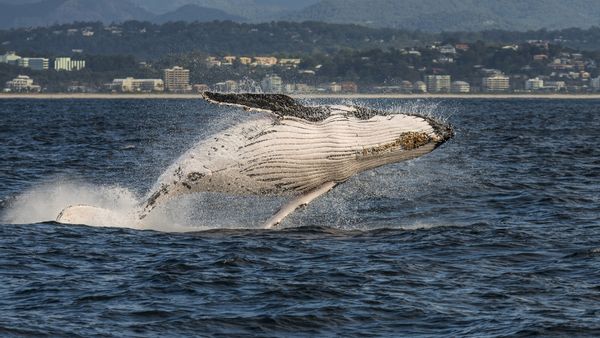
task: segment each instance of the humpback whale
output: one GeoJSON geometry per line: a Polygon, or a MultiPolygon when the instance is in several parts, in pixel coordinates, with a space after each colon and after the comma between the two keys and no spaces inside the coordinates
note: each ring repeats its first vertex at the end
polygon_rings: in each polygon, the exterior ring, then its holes
{"type": "MultiPolygon", "coordinates": [[[[431,117],[400,113],[392,114],[364,107],[348,105],[329,105],[307,106],[284,94],[228,94],[205,92],[202,98],[214,104],[233,106],[256,112],[252,117],[198,143],[186,152],[163,173],[140,206],[136,216],[139,223],[158,206],[180,195],[199,192],[216,192],[236,194],[269,195],[289,195],[291,200],[264,223],[264,228],[274,228],[288,215],[298,208],[306,205],[358,173],[384,165],[416,158],[430,152],[451,138],[454,133],[451,126],[431,117]]],[[[57,222],[86,224],[86,218],[96,222],[104,216],[111,220],[111,211],[84,205],[66,207],[57,218],[57,222]]]]}

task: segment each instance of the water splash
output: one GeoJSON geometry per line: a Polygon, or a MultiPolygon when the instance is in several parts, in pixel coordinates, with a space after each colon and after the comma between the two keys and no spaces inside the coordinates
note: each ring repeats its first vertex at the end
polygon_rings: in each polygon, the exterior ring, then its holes
{"type": "Polygon", "coordinates": [[[7,224],[31,224],[55,220],[61,211],[70,206],[77,205],[88,205],[97,208],[104,209],[102,217],[93,219],[85,224],[91,226],[131,228],[141,230],[153,230],[169,232],[186,232],[225,228],[258,228],[285,200],[278,197],[238,196],[215,193],[200,193],[184,196],[167,202],[140,222],[137,217],[142,199],[130,190],[124,187],[96,185],[78,181],[57,180],[36,186],[16,196],[6,203],[5,211],[0,215],[0,222],[7,224]]]}
{"type": "Polygon", "coordinates": [[[35,223],[55,220],[58,214],[65,208],[72,205],[86,204],[108,209],[114,212],[123,222],[119,222],[113,226],[122,226],[130,220],[130,212],[137,206],[138,200],[134,193],[124,188],[117,186],[98,186],[82,182],[62,180],[43,184],[32,188],[15,197],[9,204],[2,216],[3,222],[11,224],[22,224],[35,223]]]}

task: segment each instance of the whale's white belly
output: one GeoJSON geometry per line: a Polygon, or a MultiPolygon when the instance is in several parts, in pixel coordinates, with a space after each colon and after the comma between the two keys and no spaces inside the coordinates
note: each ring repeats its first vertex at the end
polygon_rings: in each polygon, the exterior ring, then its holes
{"type": "Polygon", "coordinates": [[[403,146],[399,140],[407,133],[422,133],[433,138],[435,133],[430,124],[420,117],[405,115],[378,116],[365,120],[343,114],[334,114],[323,121],[313,122],[291,117],[275,121],[266,118],[247,122],[218,134],[199,144],[185,154],[158,180],[171,194],[176,190],[181,193],[197,191],[215,191],[232,193],[269,194],[279,194],[303,192],[319,186],[325,182],[342,182],[358,172],[382,165],[416,157],[434,148],[420,147],[417,152],[409,150],[397,151],[403,146]]]}

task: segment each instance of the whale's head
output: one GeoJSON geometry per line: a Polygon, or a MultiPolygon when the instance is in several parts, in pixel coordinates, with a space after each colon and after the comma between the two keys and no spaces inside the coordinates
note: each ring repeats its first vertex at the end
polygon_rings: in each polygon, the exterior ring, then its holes
{"type": "Polygon", "coordinates": [[[401,113],[391,114],[372,112],[368,116],[357,114],[364,119],[354,123],[358,126],[352,134],[352,139],[347,143],[356,142],[359,146],[359,151],[355,153],[356,161],[348,163],[349,168],[344,170],[348,177],[354,173],[372,169],[383,165],[410,160],[423,156],[431,152],[449,140],[454,136],[454,129],[451,125],[434,117],[401,113]]]}
{"type": "Polygon", "coordinates": [[[447,122],[442,121],[441,119],[437,119],[432,117],[421,116],[431,127],[435,133],[431,140],[435,143],[436,148],[443,144],[449,140],[454,137],[455,134],[453,126],[447,122]]]}

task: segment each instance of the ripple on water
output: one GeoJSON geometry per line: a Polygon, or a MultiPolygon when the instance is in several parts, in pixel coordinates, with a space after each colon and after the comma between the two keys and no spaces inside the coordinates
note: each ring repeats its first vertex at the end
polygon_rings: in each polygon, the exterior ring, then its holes
{"type": "MultiPolygon", "coordinates": [[[[597,101],[461,100],[433,104],[440,114],[449,105],[454,112],[449,121],[458,127],[456,137],[433,153],[415,161],[382,167],[354,178],[286,220],[282,231],[253,230],[280,200],[254,200],[204,197],[179,201],[155,224],[159,230],[179,230],[186,225],[189,233],[169,233],[128,229],[60,225],[51,221],[59,200],[70,202],[83,198],[112,205],[125,205],[128,198],[114,199],[114,188],[136,201],[176,157],[199,139],[244,117],[234,110],[218,110],[192,100],[140,101],[46,101],[4,100],[0,122],[0,200],[3,223],[0,230],[0,336],[385,336],[408,335],[433,336],[600,336],[600,266],[600,203],[597,101]],[[238,225],[236,229],[221,229],[228,224],[238,225]]],[[[381,107],[419,109],[418,105],[386,100],[376,103],[381,107]]]]}

